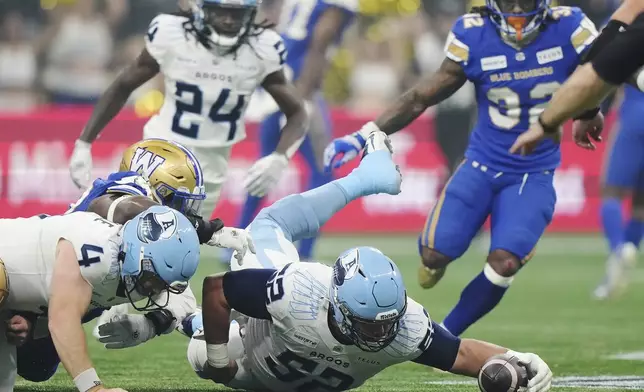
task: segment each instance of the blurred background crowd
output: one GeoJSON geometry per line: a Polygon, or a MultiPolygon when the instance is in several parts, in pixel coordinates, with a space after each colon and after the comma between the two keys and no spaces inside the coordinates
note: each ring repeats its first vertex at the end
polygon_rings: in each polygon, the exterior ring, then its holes
{"type": "MultiPolygon", "coordinates": [[[[66,105],[93,103],[110,82],[114,74],[135,58],[143,46],[143,37],[150,21],[157,13],[177,11],[182,1],[172,0],[1,0],[0,5],[0,111],[25,111],[44,104],[66,105]]],[[[421,76],[434,70],[441,63],[443,42],[455,18],[481,1],[447,0],[360,0],[361,16],[334,56],[332,69],[325,80],[325,94],[330,101],[358,113],[378,111],[421,76]]],[[[157,78],[144,86],[132,96],[131,103],[142,115],[155,110],[162,100],[163,86],[157,78]]],[[[469,124],[469,117],[461,114],[471,112],[473,97],[472,90],[466,88],[442,105],[448,122],[459,121],[469,124]],[[457,116],[450,115],[455,108],[457,116]]],[[[561,0],[559,4],[581,6],[593,21],[599,24],[614,9],[616,0],[561,0]]],[[[279,18],[280,0],[264,0],[261,12],[263,17],[276,22],[279,18]]]]}

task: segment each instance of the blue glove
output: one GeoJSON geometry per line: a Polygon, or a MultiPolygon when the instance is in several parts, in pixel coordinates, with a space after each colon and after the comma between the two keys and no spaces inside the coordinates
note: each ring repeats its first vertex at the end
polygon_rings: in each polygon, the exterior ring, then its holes
{"type": "Polygon", "coordinates": [[[324,154],[324,163],[325,171],[329,171],[340,167],[351,160],[357,157],[365,145],[370,133],[374,131],[381,131],[372,121],[363,126],[361,130],[345,136],[341,138],[334,139],[325,149],[324,154]]]}

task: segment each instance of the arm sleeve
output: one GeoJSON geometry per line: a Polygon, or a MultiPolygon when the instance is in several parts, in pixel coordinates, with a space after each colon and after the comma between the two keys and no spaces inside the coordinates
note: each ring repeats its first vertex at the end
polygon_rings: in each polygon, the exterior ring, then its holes
{"type": "Polygon", "coordinates": [[[618,33],[612,41],[610,45],[606,46],[592,61],[592,66],[602,80],[614,85],[619,85],[623,83],[637,71],[640,67],[644,66],[644,13],[640,13],[635,19],[632,24],[625,29],[625,31],[618,33]]]}
{"type": "Polygon", "coordinates": [[[461,340],[433,321],[431,321],[425,339],[421,342],[420,347],[421,353],[413,362],[436,368],[443,370],[448,371],[452,368],[456,360],[460,346],[461,340]]]}
{"type": "Polygon", "coordinates": [[[226,273],[223,278],[223,289],[225,297],[230,307],[247,316],[259,319],[271,320],[271,316],[267,308],[268,300],[268,286],[271,281],[278,272],[274,269],[245,269],[226,273]]]}
{"type": "Polygon", "coordinates": [[[614,21],[610,20],[607,24],[602,30],[598,37],[594,41],[589,49],[585,53],[580,62],[582,65],[594,59],[600,51],[601,51],[616,37],[620,30],[627,26],[623,23],[618,21],[614,21]]]}

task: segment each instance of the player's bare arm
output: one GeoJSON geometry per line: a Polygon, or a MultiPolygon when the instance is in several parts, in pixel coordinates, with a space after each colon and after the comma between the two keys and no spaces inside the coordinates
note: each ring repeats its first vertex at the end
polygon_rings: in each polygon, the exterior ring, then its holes
{"type": "Polygon", "coordinates": [[[235,363],[230,361],[228,357],[227,345],[229,338],[230,318],[231,308],[227,301],[224,293],[223,282],[224,275],[214,275],[204,279],[202,291],[203,299],[202,309],[203,313],[204,333],[207,346],[208,364],[208,373],[213,381],[219,383],[226,384],[233,379],[237,371],[237,367],[235,363]]]}
{"type": "Polygon", "coordinates": [[[445,58],[440,67],[435,73],[424,78],[413,87],[401,96],[398,100],[376,119],[374,122],[379,129],[389,135],[394,133],[402,129],[421,115],[426,109],[439,103],[448,98],[462,87],[467,80],[463,67],[449,58],[445,58]]]}
{"type": "Polygon", "coordinates": [[[493,356],[506,353],[508,350],[502,347],[482,341],[471,339],[462,339],[458,351],[456,359],[450,371],[452,373],[472,377],[476,377],[487,360],[493,356]]]}
{"type": "Polygon", "coordinates": [[[611,18],[613,20],[617,20],[626,24],[631,24],[637,15],[644,12],[644,3],[640,0],[624,0],[620,6],[613,14],[611,18]]]}
{"type": "Polygon", "coordinates": [[[301,143],[306,132],[306,128],[308,117],[302,99],[300,98],[293,85],[287,81],[283,71],[282,70],[269,74],[263,81],[262,86],[273,98],[286,118],[286,123],[282,130],[280,139],[275,152],[291,157],[295,152],[301,143]]]}
{"type": "Polygon", "coordinates": [[[312,37],[309,51],[304,61],[301,73],[295,84],[297,90],[304,99],[310,100],[312,95],[320,86],[328,63],[327,56],[327,51],[336,38],[343,25],[350,16],[345,10],[339,7],[330,7],[324,11],[317,23],[312,37]]]}
{"type": "Polygon", "coordinates": [[[79,139],[84,142],[91,143],[95,140],[104,127],[116,116],[126,103],[131,93],[159,73],[160,69],[159,65],[155,59],[151,56],[147,49],[144,48],[135,61],[124,69],[111,84],[103,94],[97,103],[92,114],[79,139]]]}
{"type": "Polygon", "coordinates": [[[137,215],[150,207],[159,204],[146,196],[131,196],[119,194],[107,194],[94,199],[89,206],[88,211],[96,213],[102,217],[115,223],[122,224],[132,219],[137,215]],[[118,204],[113,206],[116,201],[118,204]],[[110,215],[110,208],[112,211],[110,215]]]}
{"type": "MultiPolygon", "coordinates": [[[[91,373],[95,374],[88,352],[85,336],[81,321],[89,306],[92,294],[92,286],[82,277],[76,254],[72,244],[68,240],[61,239],[58,243],[56,253],[56,261],[52,277],[48,312],[49,322],[48,326],[57,351],[65,368],[71,377],[76,381],[91,373]]],[[[97,387],[88,390],[101,390],[99,383],[97,387]]],[[[95,381],[101,382],[95,376],[95,381]]]]}

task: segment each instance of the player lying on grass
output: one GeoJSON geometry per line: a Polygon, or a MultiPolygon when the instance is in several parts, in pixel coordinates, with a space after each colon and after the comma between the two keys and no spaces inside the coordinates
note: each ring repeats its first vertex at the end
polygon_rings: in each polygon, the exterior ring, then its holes
{"type": "MultiPolygon", "coordinates": [[[[177,143],[159,139],[149,139],[134,144],[125,150],[119,172],[113,173],[106,179],[96,179],[93,184],[67,212],[86,211],[94,212],[111,222],[123,224],[150,206],[165,204],[185,214],[196,228],[200,243],[221,247],[229,247],[237,250],[237,256],[243,255],[252,244],[244,230],[226,227],[220,219],[207,221],[198,216],[200,204],[205,197],[202,171],[199,162],[189,150],[177,143]]],[[[183,293],[171,296],[166,308],[134,316],[119,323],[121,314],[128,312],[128,304],[112,307],[106,311],[102,308],[96,308],[84,316],[82,320],[86,323],[101,315],[93,334],[109,348],[121,348],[134,346],[145,342],[159,335],[171,333],[184,317],[196,310],[196,300],[189,286],[183,293]],[[99,331],[100,326],[113,319],[115,322],[99,331]],[[132,329],[136,329],[139,333],[133,334],[132,329]]],[[[27,312],[21,312],[12,316],[9,333],[15,336],[20,344],[17,352],[18,362],[18,374],[29,381],[40,382],[50,379],[55,373],[60,362],[52,338],[46,331],[47,321],[46,317],[27,312]],[[30,333],[35,329],[43,329],[42,333],[30,333]]]]}
{"type": "MultiPolygon", "coordinates": [[[[519,134],[535,121],[550,97],[583,60],[585,54],[597,33],[593,24],[580,9],[568,7],[550,8],[550,0],[487,0],[485,7],[476,8],[456,21],[445,45],[445,57],[439,70],[419,82],[373,122],[366,123],[360,131],[336,140],[328,146],[325,155],[326,165],[336,167],[355,157],[365,144],[365,135],[376,129],[391,135],[403,129],[430,107],[448,98],[469,80],[475,84],[478,108],[478,118],[463,162],[451,177],[429,215],[418,241],[421,264],[419,268],[419,283],[424,288],[433,288],[444,275],[448,265],[463,255],[486,220],[490,218],[491,245],[482,271],[463,289],[460,299],[441,324],[457,337],[498,305],[519,272],[534,254],[535,247],[554,214],[556,198],[554,173],[561,160],[559,145],[550,141],[540,144],[534,154],[526,157],[510,154],[508,150],[519,134]]],[[[588,130],[594,131],[603,127],[603,118],[598,111],[584,115],[576,125],[581,144],[588,130]]]]}
{"type": "MultiPolygon", "coordinates": [[[[199,243],[196,231],[186,217],[169,207],[157,205],[146,210],[124,225],[112,223],[91,212],[78,212],[73,214],[0,220],[2,239],[0,243],[0,265],[7,280],[1,282],[0,293],[8,293],[3,311],[11,312],[25,312],[49,317],[44,332],[51,335],[52,346],[49,350],[55,353],[81,392],[105,390],[89,358],[82,320],[95,309],[104,309],[118,304],[131,303],[138,309],[162,309],[168,304],[170,293],[179,294],[186,290],[188,280],[195,274],[199,260],[199,243]]],[[[23,358],[17,357],[16,345],[21,342],[9,339],[15,337],[6,333],[6,325],[4,321],[0,325],[0,392],[13,391],[18,366],[23,358]]],[[[50,351],[42,351],[40,355],[48,355],[50,351]]]]}
{"type": "MultiPolygon", "coordinates": [[[[247,255],[241,265],[235,265],[233,271],[204,279],[202,312],[184,320],[183,331],[192,337],[188,350],[188,360],[199,376],[236,389],[283,391],[346,390],[357,387],[389,366],[409,361],[469,376],[476,376],[484,363],[494,355],[509,352],[506,348],[480,341],[455,337],[432,320],[420,304],[408,297],[400,272],[395,264],[377,249],[366,247],[355,248],[343,253],[332,267],[316,263],[300,263],[293,242],[316,234],[324,223],[350,202],[364,196],[381,193],[396,195],[400,192],[401,176],[392,160],[387,138],[381,131],[368,136],[365,156],[357,169],[347,176],[316,189],[287,197],[260,212],[248,229],[257,247],[256,255],[247,255]],[[232,310],[247,315],[230,322],[232,310]]],[[[529,392],[548,391],[552,374],[547,364],[536,354],[511,352],[528,367],[532,375],[528,385],[529,392]]]]}

